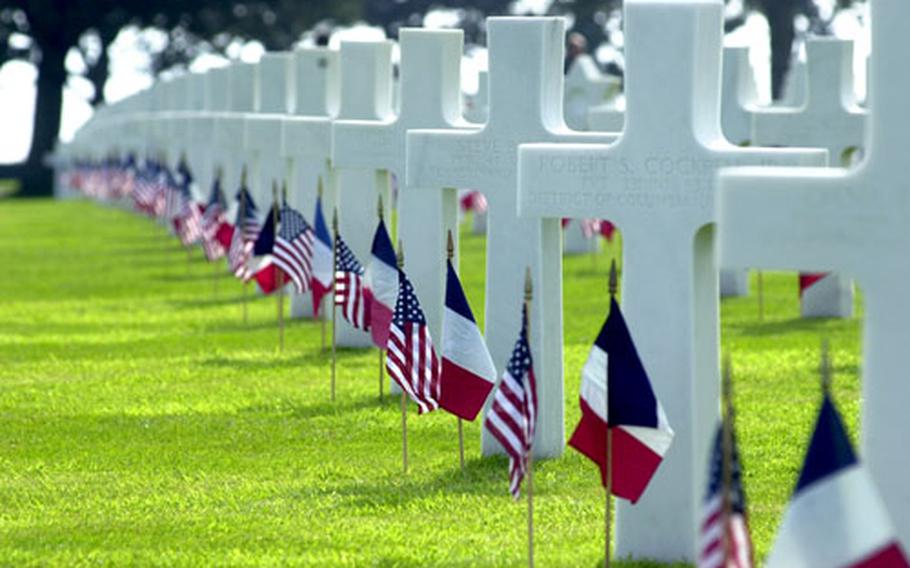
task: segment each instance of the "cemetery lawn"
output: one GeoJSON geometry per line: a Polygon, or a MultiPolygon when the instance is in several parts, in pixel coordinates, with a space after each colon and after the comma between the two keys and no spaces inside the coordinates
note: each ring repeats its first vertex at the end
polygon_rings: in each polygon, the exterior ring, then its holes
{"type": "MultiPolygon", "coordinates": [[[[203,261],[199,249],[189,255],[155,223],[119,210],[79,201],[4,200],[0,212],[0,328],[0,564],[325,565],[522,565],[526,554],[525,502],[515,503],[508,497],[506,459],[479,460],[479,423],[466,424],[467,467],[459,472],[455,418],[440,412],[419,418],[410,405],[410,474],[401,474],[401,427],[398,399],[378,400],[377,351],[339,351],[337,402],[329,402],[329,356],[320,350],[320,324],[295,320],[288,329],[286,350],[278,352],[274,298],[254,298],[247,326],[241,322],[241,285],[203,261]]],[[[759,559],[767,553],[796,478],[820,397],[816,371],[821,337],[830,338],[836,369],[834,392],[855,439],[859,406],[857,321],[799,320],[795,274],[765,274],[766,318],[758,322],[756,297],[723,301],[723,348],[733,356],[739,434],[753,536],[759,559]]],[[[602,561],[603,495],[594,466],[569,448],[562,459],[535,463],[536,554],[540,566],[593,566],[602,561]]],[[[599,256],[567,258],[564,269],[567,437],[578,419],[579,372],[607,309],[606,276],[611,247],[599,256]]],[[[483,238],[462,235],[462,274],[476,313],[483,307],[483,238]]]]}

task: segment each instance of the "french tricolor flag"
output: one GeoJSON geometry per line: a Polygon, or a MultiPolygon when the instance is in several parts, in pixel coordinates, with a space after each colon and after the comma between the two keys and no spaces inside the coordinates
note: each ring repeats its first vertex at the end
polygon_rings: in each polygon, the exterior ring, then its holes
{"type": "Polygon", "coordinates": [[[256,266],[253,270],[252,275],[262,292],[267,295],[276,291],[279,286],[279,269],[273,262],[272,252],[274,248],[276,225],[276,215],[277,203],[274,203],[268,213],[262,228],[253,246],[253,254],[256,258],[256,266]]]}
{"type": "Polygon", "coordinates": [[[888,514],[871,478],[854,453],[841,418],[830,396],[826,393],[800,476],[773,548],[766,563],[769,568],[780,567],[792,568],[830,566],[857,568],[887,567],[892,568],[906,568],[910,565],[898,542],[888,514]]]}
{"type": "Polygon", "coordinates": [[[365,292],[369,297],[368,304],[370,308],[370,330],[373,343],[381,349],[385,348],[388,342],[389,330],[393,315],[399,288],[399,274],[395,252],[383,220],[381,219],[374,235],[371,252],[372,257],[366,273],[366,288],[365,292]]]}
{"type": "Polygon", "coordinates": [[[320,195],[316,202],[314,218],[314,241],[312,257],[312,274],[311,287],[314,316],[318,318],[323,297],[332,289],[334,276],[333,253],[333,242],[323,214],[320,195]]]}
{"type": "Polygon", "coordinates": [[[451,262],[448,260],[445,305],[442,334],[443,338],[440,407],[466,420],[473,421],[483,406],[496,381],[496,370],[486,344],[476,323],[460,282],[451,262]]]}
{"type": "Polygon", "coordinates": [[[670,446],[674,435],[661,406],[655,395],[617,302],[612,298],[610,313],[600,332],[583,369],[580,402],[583,416],[568,443],[600,466],[602,481],[606,486],[606,464],[607,428],[611,429],[612,475],[612,494],[635,503],[639,500],[670,446]]]}

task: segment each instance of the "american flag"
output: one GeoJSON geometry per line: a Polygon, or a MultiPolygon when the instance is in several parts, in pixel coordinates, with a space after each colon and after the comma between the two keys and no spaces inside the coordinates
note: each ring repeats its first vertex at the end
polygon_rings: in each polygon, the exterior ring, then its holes
{"type": "Polygon", "coordinates": [[[211,194],[202,217],[202,238],[203,248],[207,259],[211,261],[221,258],[225,253],[225,248],[217,237],[218,230],[225,221],[225,200],[220,178],[216,177],[212,185],[212,189],[211,194]]]}
{"type": "Polygon", "coordinates": [[[698,568],[751,568],[753,561],[752,547],[746,514],[746,502],[742,484],[742,474],[734,432],[730,431],[729,465],[730,485],[727,496],[727,508],[725,512],[723,458],[723,425],[717,428],[711,460],[708,489],[705,500],[700,530],[698,568]]]}
{"type": "Polygon", "coordinates": [[[252,249],[260,230],[260,226],[257,216],[257,209],[255,204],[246,188],[242,188],[237,197],[239,203],[233,236],[228,253],[228,262],[231,270],[237,278],[244,280],[249,279],[250,271],[246,264],[252,254],[252,249]]]}
{"type": "Polygon", "coordinates": [[[309,290],[312,273],[312,259],[314,240],[314,233],[302,214],[284,203],[280,214],[281,224],[273,250],[273,261],[294,284],[297,293],[302,294],[309,290]]]}
{"type": "Polygon", "coordinates": [[[404,273],[399,269],[399,289],[388,337],[386,365],[389,374],[418,406],[420,414],[432,411],[439,407],[441,364],[433,345],[426,319],[412,285],[404,273]]]}
{"type": "Polygon", "coordinates": [[[158,174],[158,165],[153,160],[147,159],[136,175],[133,194],[134,201],[138,209],[150,215],[154,214],[154,202],[156,197],[156,193],[158,174]]]}
{"type": "Polygon", "coordinates": [[[485,426],[499,442],[510,458],[510,491],[515,499],[519,497],[520,484],[526,474],[528,457],[531,451],[535,430],[538,403],[533,365],[527,334],[528,321],[526,308],[523,308],[521,331],[505,371],[494,395],[494,400],[485,420],[485,426]]]}
{"type": "Polygon", "coordinates": [[[336,241],[335,284],[335,305],[341,307],[343,317],[356,328],[366,331],[369,330],[368,308],[365,303],[364,269],[341,237],[337,235],[336,241]]]}
{"type": "Polygon", "coordinates": [[[192,197],[191,187],[194,179],[187,163],[182,159],[177,167],[176,187],[170,192],[177,195],[178,210],[174,220],[174,226],[182,243],[186,246],[196,243],[202,238],[203,231],[202,224],[202,213],[199,206],[192,197]]]}

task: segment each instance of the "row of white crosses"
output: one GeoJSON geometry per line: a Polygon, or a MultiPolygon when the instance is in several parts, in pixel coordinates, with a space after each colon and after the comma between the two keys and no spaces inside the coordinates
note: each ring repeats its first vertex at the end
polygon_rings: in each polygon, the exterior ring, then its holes
{"type": "MultiPolygon", "coordinates": [[[[718,417],[718,294],[714,223],[721,221],[727,265],[769,264],[780,254],[784,268],[843,269],[841,252],[857,252],[847,272],[869,279],[870,311],[867,357],[874,356],[882,384],[894,391],[903,321],[897,292],[903,271],[894,280],[860,244],[870,238],[898,256],[898,208],[873,197],[834,209],[854,191],[809,192],[803,208],[785,193],[734,192],[721,217],[715,208],[715,176],[724,167],[740,165],[826,165],[824,150],[740,148],[726,141],[721,133],[719,100],[722,10],[720,1],[663,2],[627,0],[625,7],[627,50],[626,107],[623,135],[571,132],[563,122],[563,20],[552,18],[493,18],[489,20],[489,104],[484,127],[463,122],[459,105],[459,66],[462,39],[459,32],[405,30],[401,32],[401,113],[392,112],[390,42],[342,43],[339,62],[326,50],[313,53],[312,68],[269,60],[259,72],[243,63],[206,73],[204,107],[187,126],[188,150],[202,153],[193,166],[201,177],[218,165],[224,167],[226,191],[237,188],[242,164],[250,164],[250,183],[263,214],[270,200],[268,176],[289,176],[294,197],[301,206],[315,199],[315,176],[324,175],[327,195],[337,194],[342,234],[360,259],[367,259],[378,197],[388,198],[388,172],[397,173],[401,189],[399,227],[409,271],[437,338],[442,309],[443,237],[456,216],[453,187],[483,190],[490,204],[486,282],[486,336],[496,365],[504,365],[521,318],[518,306],[525,267],[531,267],[535,290],[531,334],[540,402],[535,454],[555,458],[564,448],[560,217],[601,217],[616,221],[624,235],[623,302],[636,342],[678,436],[645,498],[635,507],[619,505],[617,554],[671,560],[695,558],[697,505],[704,489],[708,440],[718,417]],[[267,90],[294,91],[317,77],[315,106],[291,115],[267,90]],[[787,219],[758,215],[772,204],[795,213],[787,219]],[[843,245],[843,235],[860,227],[870,231],[843,245]],[[799,252],[788,247],[789,238],[805,245],[799,252]],[[879,342],[869,350],[871,335],[879,342]]],[[[907,492],[891,492],[908,463],[887,453],[899,444],[886,429],[899,432],[901,395],[890,400],[887,390],[872,391],[866,382],[867,404],[875,400],[885,411],[865,420],[864,442],[877,477],[908,511],[907,492]]],[[[891,120],[900,115],[897,101],[910,85],[896,55],[886,54],[905,91],[874,89],[876,113],[882,109],[882,97],[891,96],[891,120]]],[[[882,166],[882,143],[868,148],[872,159],[857,174],[823,170],[800,179],[850,180],[882,166]]],[[[756,170],[730,177],[728,184],[760,185],[768,175],[756,170]]],[[[884,152],[898,152],[908,125],[898,121],[906,129],[891,130],[884,152]]],[[[366,337],[352,329],[338,335],[348,345],[366,345],[366,337]]],[[[894,512],[906,544],[910,519],[894,512]]],[[[493,439],[483,439],[484,455],[499,451],[493,439]]],[[[166,135],[156,134],[150,144],[168,146],[166,135]]],[[[897,178],[882,176],[880,187],[894,187],[897,178]]],[[[877,194],[901,204],[899,193],[877,194]]]]}
{"type": "Polygon", "coordinates": [[[738,169],[720,174],[721,258],[730,265],[791,269],[837,270],[852,275],[861,283],[865,294],[862,383],[861,453],[886,502],[904,548],[910,545],[910,487],[907,483],[910,455],[904,449],[910,391],[905,354],[910,341],[910,304],[904,298],[910,271],[907,255],[910,245],[907,221],[910,211],[910,184],[905,172],[907,149],[910,145],[910,117],[905,106],[910,90],[910,71],[905,50],[910,4],[904,0],[875,0],[871,5],[872,52],[868,101],[870,113],[864,160],[856,169],[738,169]]]}

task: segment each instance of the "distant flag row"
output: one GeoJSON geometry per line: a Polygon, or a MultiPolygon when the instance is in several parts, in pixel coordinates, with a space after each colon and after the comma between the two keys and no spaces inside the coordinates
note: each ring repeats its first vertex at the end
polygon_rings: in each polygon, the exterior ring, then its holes
{"type": "MultiPolygon", "coordinates": [[[[510,456],[509,491],[517,498],[532,450],[537,412],[537,390],[529,339],[529,315],[524,305],[518,339],[497,386],[496,370],[451,261],[447,265],[442,352],[437,354],[414,287],[398,263],[386,226],[381,218],[374,236],[369,267],[365,270],[339,234],[331,235],[322,210],[321,197],[317,199],[313,226],[285,202],[277,203],[260,226],[257,206],[244,183],[236,195],[237,211],[233,225],[227,219],[227,204],[219,175],[205,204],[192,201],[192,175],[183,163],[174,174],[160,162],[129,157],[124,161],[79,162],[67,174],[69,184],[91,197],[106,199],[132,197],[138,211],[168,219],[184,245],[201,243],[209,261],[226,256],[232,272],[245,281],[255,278],[268,292],[278,273],[300,293],[311,291],[317,316],[322,298],[331,291],[336,307],[350,324],[369,333],[375,345],[386,350],[386,370],[418,407],[421,414],[440,407],[466,420],[474,420],[495,389],[484,425],[510,456]]],[[[826,389],[800,477],[767,564],[771,567],[829,566],[910,568],[872,479],[855,455],[839,413],[826,389]]],[[[674,433],[657,398],[615,296],[609,312],[584,365],[580,392],[581,418],[568,443],[599,466],[603,482],[615,496],[635,503],[640,499],[672,443],[674,433]]],[[[753,565],[742,466],[732,423],[721,423],[714,438],[699,533],[698,567],[748,568],[753,565]]],[[[614,229],[607,221],[587,224],[588,230],[611,238],[614,229]]]]}

